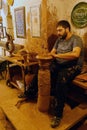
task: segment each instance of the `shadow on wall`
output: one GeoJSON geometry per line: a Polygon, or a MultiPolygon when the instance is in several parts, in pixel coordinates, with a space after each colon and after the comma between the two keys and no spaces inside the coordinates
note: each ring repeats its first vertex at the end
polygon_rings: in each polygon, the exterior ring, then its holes
{"type": "Polygon", "coordinates": [[[48,37],[47,41],[48,45],[48,51],[50,52],[52,49],[55,43],[55,42],[57,39],[58,38],[57,35],[53,34],[52,34],[48,37]]]}

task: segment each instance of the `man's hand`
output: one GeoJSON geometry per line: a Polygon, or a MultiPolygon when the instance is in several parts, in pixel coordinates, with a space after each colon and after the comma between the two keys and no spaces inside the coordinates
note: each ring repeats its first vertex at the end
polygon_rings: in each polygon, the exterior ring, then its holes
{"type": "Polygon", "coordinates": [[[46,55],[51,56],[54,58],[58,57],[57,56],[57,54],[51,52],[46,55]]]}

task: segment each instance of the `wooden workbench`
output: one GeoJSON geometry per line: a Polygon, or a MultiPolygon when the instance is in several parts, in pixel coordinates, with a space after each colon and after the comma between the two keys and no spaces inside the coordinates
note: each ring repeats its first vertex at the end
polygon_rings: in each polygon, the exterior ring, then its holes
{"type": "Polygon", "coordinates": [[[76,86],[81,88],[85,90],[85,94],[87,94],[87,73],[83,73],[85,74],[81,74],[76,77],[73,81],[73,84],[77,85],[76,86]]]}

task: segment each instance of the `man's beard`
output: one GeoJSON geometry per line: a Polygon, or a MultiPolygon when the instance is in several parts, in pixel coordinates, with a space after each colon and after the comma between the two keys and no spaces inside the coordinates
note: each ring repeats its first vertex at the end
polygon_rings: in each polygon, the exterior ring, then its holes
{"type": "Polygon", "coordinates": [[[63,38],[63,40],[67,37],[67,33],[65,31],[64,33],[61,37],[62,40],[63,38]]]}
{"type": "Polygon", "coordinates": [[[59,39],[63,39],[64,40],[67,36],[66,30],[63,35],[59,35],[59,39]]]}

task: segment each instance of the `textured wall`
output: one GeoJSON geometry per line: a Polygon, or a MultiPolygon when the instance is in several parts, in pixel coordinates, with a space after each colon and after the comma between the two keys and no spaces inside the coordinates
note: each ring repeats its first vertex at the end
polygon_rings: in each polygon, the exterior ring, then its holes
{"type": "MultiPolygon", "coordinates": [[[[27,50],[37,52],[42,54],[48,52],[48,49],[51,50],[54,43],[56,39],[56,28],[55,26],[58,20],[63,19],[64,19],[68,20],[71,24],[72,28],[72,32],[73,32],[79,35],[83,38],[84,42],[84,45],[87,49],[87,27],[83,28],[80,29],[75,27],[71,22],[71,12],[73,8],[77,3],[82,2],[82,0],[25,0],[15,0],[13,6],[10,7],[11,12],[12,16],[13,27],[14,31],[14,42],[20,44],[24,44],[22,45],[26,46],[27,50]],[[15,8],[22,7],[20,6],[25,6],[25,10],[26,28],[26,38],[18,38],[16,35],[15,19],[14,10],[15,8]],[[40,13],[41,27],[40,29],[41,33],[40,37],[32,37],[31,34],[31,26],[30,11],[30,7],[37,6],[35,5],[40,5],[40,13]]],[[[6,0],[3,0],[3,7],[1,11],[1,15],[3,16],[3,23],[5,27],[6,25],[6,16],[8,11],[7,8],[6,0]]],[[[86,1],[87,3],[87,0],[83,0],[86,1]]]]}
{"type": "MultiPolygon", "coordinates": [[[[55,25],[56,21],[63,19],[67,20],[71,23],[72,31],[73,32],[76,34],[80,35],[83,39],[84,43],[84,47],[85,45],[87,48],[87,38],[86,40],[87,34],[87,26],[83,28],[77,28],[72,24],[71,19],[71,13],[74,7],[77,3],[81,2],[83,1],[81,0],[66,0],[68,1],[64,0],[48,0],[47,4],[48,14],[48,35],[51,33],[55,33],[54,29],[55,31],[55,25]]],[[[85,0],[82,2],[87,2],[87,0],[85,0]]]]}

